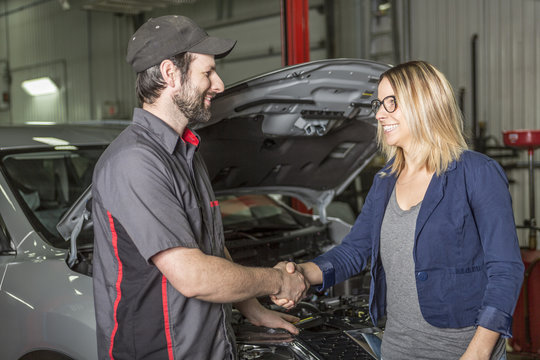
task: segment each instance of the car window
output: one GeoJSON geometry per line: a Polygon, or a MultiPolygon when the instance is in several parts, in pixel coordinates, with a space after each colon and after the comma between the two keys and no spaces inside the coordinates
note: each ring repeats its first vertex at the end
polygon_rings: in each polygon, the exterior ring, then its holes
{"type": "Polygon", "coordinates": [[[224,228],[246,228],[253,229],[275,227],[273,228],[292,227],[299,225],[295,219],[287,210],[284,206],[265,195],[254,194],[249,195],[235,196],[224,196],[218,197],[224,228]]]}
{"type": "Polygon", "coordinates": [[[6,225],[2,217],[0,215],[0,255],[14,255],[15,251],[13,247],[11,242],[11,238],[6,226],[6,225]]]}
{"type": "Polygon", "coordinates": [[[93,169],[99,157],[103,151],[105,147],[81,148],[72,146],[69,150],[52,151],[22,152],[5,156],[2,160],[2,166],[12,189],[18,198],[27,215],[37,231],[41,232],[51,245],[64,248],[68,246],[56,230],[56,225],[61,217],[71,206],[74,202],[91,183],[93,169]]]}

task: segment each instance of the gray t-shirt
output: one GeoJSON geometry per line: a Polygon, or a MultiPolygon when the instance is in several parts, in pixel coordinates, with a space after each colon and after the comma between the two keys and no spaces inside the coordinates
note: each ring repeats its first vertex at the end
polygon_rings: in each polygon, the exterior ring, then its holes
{"type": "MultiPolygon", "coordinates": [[[[408,210],[402,210],[397,203],[395,188],[386,209],[381,230],[381,241],[380,252],[383,266],[386,274],[387,290],[387,320],[382,345],[382,359],[387,360],[408,360],[459,359],[466,349],[476,330],[474,326],[456,329],[435,327],[426,322],[421,313],[416,286],[415,271],[415,265],[413,257],[414,238],[417,217],[421,207],[421,202],[408,210]]],[[[505,352],[504,339],[500,338],[490,359],[499,359],[505,352]]]]}

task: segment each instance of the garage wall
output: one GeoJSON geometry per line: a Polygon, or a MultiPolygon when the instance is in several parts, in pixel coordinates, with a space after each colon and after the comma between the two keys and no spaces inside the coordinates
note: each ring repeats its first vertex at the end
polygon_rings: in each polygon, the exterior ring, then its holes
{"type": "Polygon", "coordinates": [[[137,104],[135,93],[135,74],[125,60],[128,40],[134,31],[134,19],[127,15],[117,15],[109,13],[84,11],[87,21],[88,28],[85,33],[88,39],[87,61],[90,65],[87,80],[80,85],[88,85],[86,88],[90,95],[89,102],[92,106],[87,113],[81,115],[83,119],[130,119],[134,108],[137,104]]]}
{"type": "MultiPolygon", "coordinates": [[[[424,59],[436,65],[447,75],[457,94],[464,90],[464,107],[467,125],[470,131],[472,120],[471,41],[474,34],[478,34],[478,121],[485,129],[489,145],[503,145],[501,131],[513,129],[540,129],[540,25],[537,20],[540,19],[540,0],[410,0],[410,59],[424,59]]],[[[529,218],[529,195],[527,169],[508,170],[508,177],[514,182],[510,187],[514,203],[516,222],[521,225],[524,219],[529,218]]],[[[526,164],[526,151],[521,151],[518,159],[501,159],[505,163],[526,164]]],[[[527,245],[527,232],[521,229],[519,233],[521,245],[527,245]]],[[[540,173],[536,170],[536,188],[540,185],[540,173]]],[[[536,205],[540,203],[540,191],[536,190],[536,205]]]]}
{"type": "MultiPolygon", "coordinates": [[[[217,61],[217,69],[225,84],[231,84],[267,71],[275,70],[281,68],[281,9],[279,0],[214,0],[210,1],[202,1],[155,10],[148,14],[148,18],[169,14],[180,14],[192,18],[211,35],[238,40],[235,49],[225,59],[217,61]]],[[[324,2],[320,0],[309,0],[309,20],[310,56],[311,60],[323,59],[327,57],[325,43],[326,32],[325,25],[325,17],[321,9],[324,2]]]]}
{"type": "Polygon", "coordinates": [[[457,0],[453,1],[431,0],[410,0],[410,43],[408,44],[410,56],[409,60],[421,59],[432,63],[442,71],[453,85],[455,93],[459,97],[460,91],[465,90],[464,105],[466,124],[470,131],[472,117],[471,96],[471,40],[473,35],[480,33],[482,18],[481,0],[457,0]]]}
{"type": "Polygon", "coordinates": [[[216,62],[217,70],[225,84],[230,84],[263,72],[281,67],[280,7],[280,1],[265,1],[227,0],[223,1],[217,0],[200,2],[173,6],[163,9],[157,9],[148,14],[147,17],[154,17],[171,14],[179,14],[192,18],[211,35],[238,40],[233,52],[225,58],[216,62]]]}
{"type": "MultiPolygon", "coordinates": [[[[483,48],[485,68],[481,73],[481,88],[487,97],[479,117],[485,121],[490,134],[500,137],[501,131],[515,129],[540,129],[540,23],[540,1],[531,0],[512,1],[508,0],[484,1],[483,6],[485,18],[483,30],[484,36],[483,48]]],[[[509,177],[516,182],[511,186],[517,223],[523,224],[523,219],[529,219],[529,186],[527,169],[509,171],[509,177]]],[[[540,200],[540,172],[535,169],[536,214],[538,219],[540,200]]],[[[523,245],[527,244],[527,230],[520,230],[523,245]]],[[[526,163],[526,151],[521,151],[519,161],[522,165],[526,163]]],[[[537,151],[534,161],[538,161],[540,155],[537,151]]]]}
{"type": "Polygon", "coordinates": [[[62,9],[58,1],[34,0],[29,1],[13,0],[0,1],[0,73],[3,60],[8,62],[12,83],[8,86],[11,102],[8,110],[0,106],[0,124],[18,124],[30,121],[54,121],[59,123],[81,121],[111,117],[129,117],[136,102],[133,93],[134,76],[124,60],[126,40],[133,31],[133,22],[131,17],[109,13],[89,12],[80,9],[80,2],[71,0],[71,9],[66,11],[62,9]],[[59,94],[36,97],[32,97],[24,92],[19,84],[24,80],[46,76],[50,76],[60,88],[59,94]]]}
{"type": "MultiPolygon", "coordinates": [[[[193,18],[212,35],[237,39],[238,44],[232,54],[224,60],[218,60],[217,68],[226,85],[268,71],[281,68],[280,0],[208,0],[159,8],[141,16],[82,10],[82,5],[89,2],[81,0],[68,0],[72,8],[63,11],[58,0],[0,0],[0,77],[4,60],[9,62],[12,81],[9,90],[11,101],[10,109],[3,109],[0,102],[0,124],[16,124],[32,121],[70,122],[112,118],[131,118],[132,109],[137,103],[134,92],[135,75],[125,61],[127,42],[137,24],[148,18],[168,14],[181,14],[193,18]],[[52,76],[61,89],[59,94],[34,98],[24,93],[20,86],[22,80],[40,77],[46,74],[52,76]]],[[[325,17],[321,9],[324,0],[311,0],[309,10],[311,54],[311,60],[326,58],[325,30],[325,17]]],[[[3,90],[0,80],[0,95],[3,90]]]]}

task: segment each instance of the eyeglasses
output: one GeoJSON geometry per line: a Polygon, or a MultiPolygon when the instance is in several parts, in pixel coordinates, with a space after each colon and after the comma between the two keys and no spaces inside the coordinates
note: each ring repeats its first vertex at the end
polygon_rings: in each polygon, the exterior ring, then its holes
{"type": "Polygon", "coordinates": [[[381,101],[377,99],[371,101],[371,107],[374,114],[377,114],[382,104],[387,112],[389,113],[393,113],[397,108],[397,101],[395,96],[394,95],[390,95],[386,97],[381,101]]]}

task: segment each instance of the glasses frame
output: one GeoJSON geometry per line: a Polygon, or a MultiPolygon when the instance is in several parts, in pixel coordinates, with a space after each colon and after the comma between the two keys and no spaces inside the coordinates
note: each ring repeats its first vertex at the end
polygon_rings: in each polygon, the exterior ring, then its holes
{"type": "Polygon", "coordinates": [[[397,101],[395,95],[389,95],[380,101],[379,99],[375,99],[371,101],[371,107],[374,114],[378,114],[377,113],[382,105],[387,112],[391,113],[395,112],[398,106],[397,101]],[[395,108],[391,111],[389,111],[385,104],[385,100],[389,98],[393,98],[395,104],[395,108]]]}

